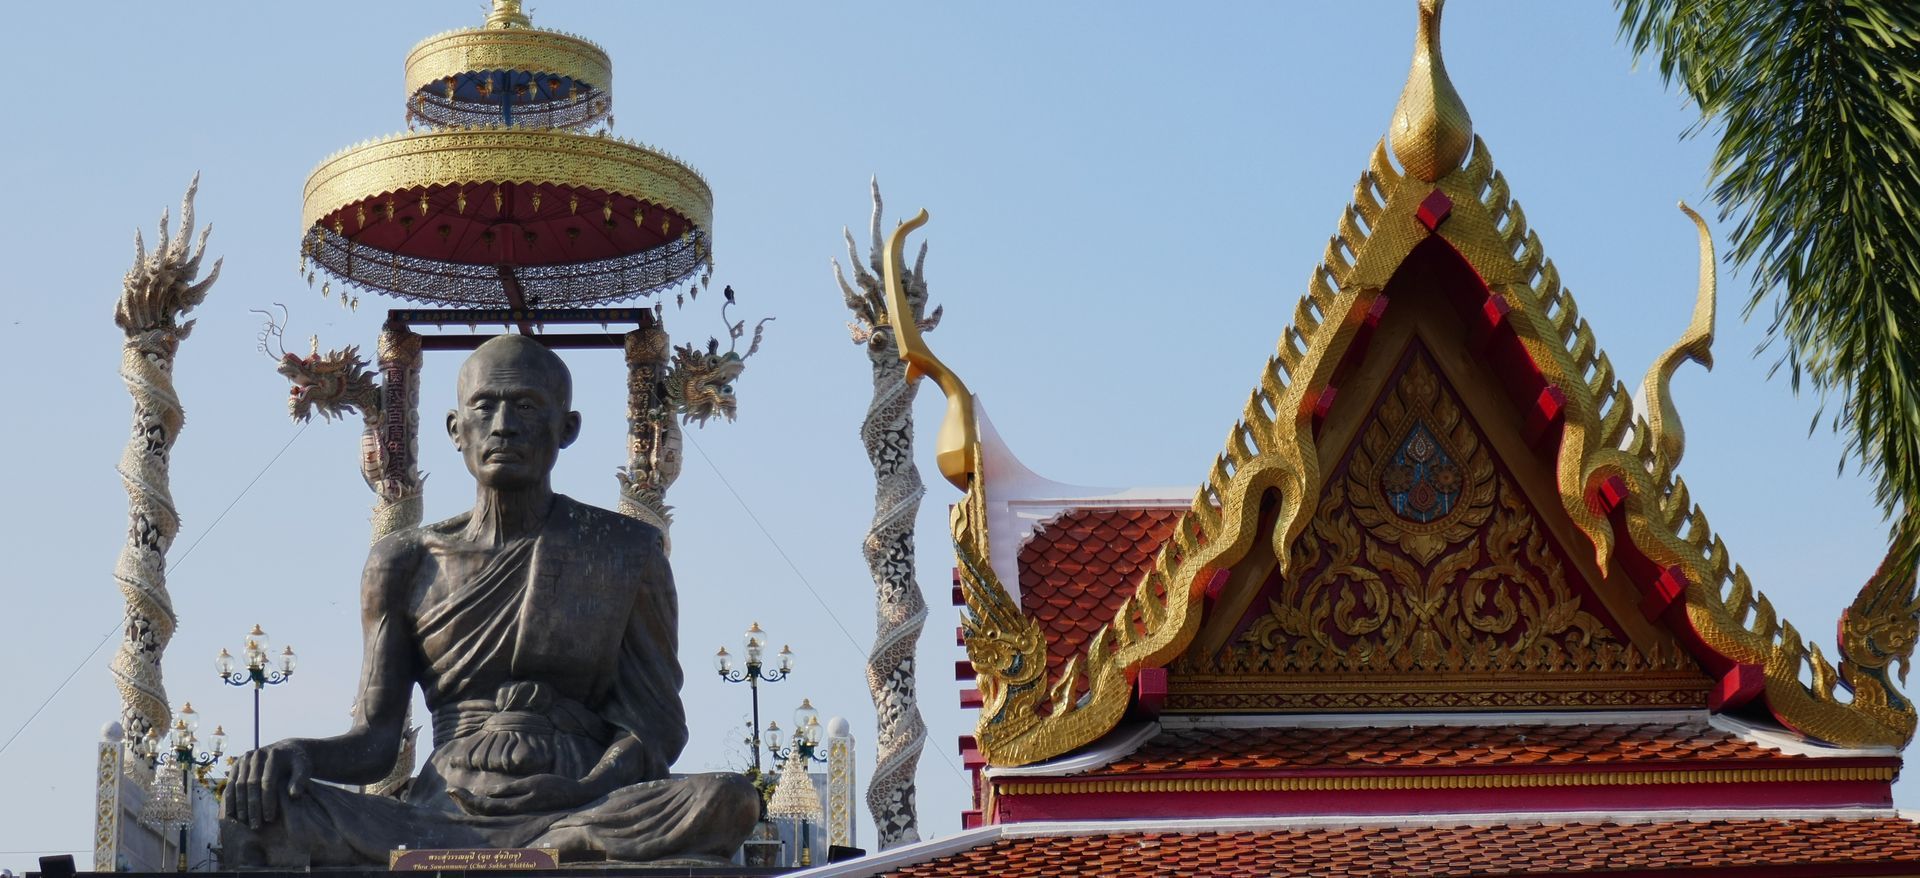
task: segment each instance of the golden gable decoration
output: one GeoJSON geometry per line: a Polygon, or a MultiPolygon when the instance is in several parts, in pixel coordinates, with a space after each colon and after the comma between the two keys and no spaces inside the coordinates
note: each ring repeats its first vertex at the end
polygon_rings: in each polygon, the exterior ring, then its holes
{"type": "Polygon", "coordinates": [[[1493,455],[1425,351],[1416,344],[1386,390],[1292,552],[1289,571],[1259,615],[1219,656],[1197,643],[1169,667],[1175,676],[1167,707],[1180,710],[1421,710],[1487,707],[1703,706],[1708,680],[1681,651],[1657,644],[1651,658],[1586,608],[1566,566],[1517,486],[1496,465],[1493,455]]]}
{"type": "Polygon", "coordinates": [[[1331,485],[1306,534],[1294,544],[1290,575],[1279,600],[1269,600],[1269,612],[1240,637],[1234,652],[1244,666],[1254,655],[1274,671],[1435,670],[1509,671],[1622,670],[1629,647],[1583,607],[1515,486],[1496,472],[1491,456],[1424,356],[1415,356],[1355,451],[1345,478],[1331,485]],[[1437,464],[1435,481],[1454,481],[1458,499],[1440,516],[1424,524],[1408,516],[1442,505],[1448,496],[1415,480],[1405,459],[1437,464]],[[1390,499],[1390,490],[1411,487],[1390,499]]]}
{"type": "MultiPolygon", "coordinates": [[[[1440,0],[1423,0],[1413,68],[1395,115],[1393,148],[1407,172],[1389,162],[1386,139],[1378,143],[1299,306],[1192,504],[1134,592],[1053,683],[1044,683],[1045,640],[988,567],[984,489],[969,393],[910,328],[892,321],[911,375],[934,374],[949,397],[948,421],[938,440],[943,472],[967,493],[954,510],[954,536],[967,608],[967,645],[984,699],[976,739],[989,764],[1013,767],[1064,754],[1112,731],[1130,704],[1133,679],[1141,669],[1166,667],[1187,649],[1198,630],[1206,585],[1246,557],[1263,533],[1284,575],[1324,488],[1313,414],[1392,276],[1420,243],[1436,238],[1473,270],[1488,293],[1487,305],[1544,381],[1559,442],[1549,453],[1560,507],[1590,545],[1602,573],[1623,557],[1640,575],[1651,569],[1671,588],[1667,626],[1695,638],[1695,657],[1710,656],[1722,684],[1758,681],[1766,707],[1796,731],[1842,746],[1904,746],[1915,732],[1916,711],[1890,678],[1913,655],[1920,605],[1913,583],[1876,573],[1842,619],[1839,672],[1755,591],[1674,471],[1683,450],[1677,415],[1666,401],[1668,378],[1685,358],[1708,363],[1713,290],[1711,239],[1701,223],[1702,274],[1693,327],[1647,374],[1655,416],[1644,419],[1578,309],[1472,125],[1447,79],[1438,48],[1440,0]],[[1263,497],[1276,497],[1269,527],[1261,523],[1263,497]],[[1463,157],[1452,145],[1470,139],[1471,152],[1463,157]]],[[[924,216],[894,231],[888,247],[887,287],[896,295],[904,237],[924,216]]]]}

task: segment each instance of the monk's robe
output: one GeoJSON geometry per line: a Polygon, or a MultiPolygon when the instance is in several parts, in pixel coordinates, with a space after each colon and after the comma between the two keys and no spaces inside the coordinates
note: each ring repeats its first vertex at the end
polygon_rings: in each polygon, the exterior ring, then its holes
{"type": "MultiPolygon", "coordinates": [[[[666,777],[687,739],[677,656],[677,599],[657,530],[623,516],[557,496],[541,535],[505,544],[467,582],[435,584],[411,618],[418,679],[431,712],[434,750],[401,799],[372,796],[314,782],[299,799],[280,791],[280,818],[257,829],[225,820],[223,842],[230,863],[281,866],[377,864],[396,848],[551,847],[567,852],[597,851],[616,861],[644,861],[670,857],[728,857],[733,850],[704,849],[715,838],[743,838],[758,815],[758,793],[737,773],[666,777]],[[617,737],[632,733],[648,755],[644,779],[575,810],[500,816],[469,815],[448,795],[449,787],[481,792],[502,781],[548,773],[583,780],[617,737]],[[715,832],[716,824],[738,824],[738,832],[715,832]]],[[[466,526],[465,515],[398,536],[422,541],[421,563],[436,564],[435,549],[466,526]]]]}

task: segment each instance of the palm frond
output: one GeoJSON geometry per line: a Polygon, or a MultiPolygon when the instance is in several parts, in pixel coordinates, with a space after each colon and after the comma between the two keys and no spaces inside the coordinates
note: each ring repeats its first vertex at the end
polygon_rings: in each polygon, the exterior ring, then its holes
{"type": "Polygon", "coordinates": [[[1796,391],[1805,380],[1819,395],[1832,427],[1847,436],[1845,459],[1858,461],[1877,485],[1877,497],[1886,511],[1920,514],[1920,120],[1920,4],[1902,0],[1619,0],[1622,38],[1638,56],[1652,55],[1666,81],[1679,84],[1702,113],[1688,135],[1713,132],[1720,138],[1712,170],[1722,219],[1733,219],[1731,259],[1750,270],[1755,287],[1747,312],[1769,306],[1768,342],[1785,342],[1779,355],[1796,391]]]}

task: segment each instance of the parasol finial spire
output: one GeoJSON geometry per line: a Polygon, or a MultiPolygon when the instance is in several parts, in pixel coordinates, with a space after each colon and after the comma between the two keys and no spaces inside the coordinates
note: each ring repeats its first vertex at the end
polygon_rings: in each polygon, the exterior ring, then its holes
{"type": "Polygon", "coordinates": [[[530,17],[523,11],[522,0],[493,0],[492,11],[487,18],[486,27],[496,29],[532,27],[530,17]]]}
{"type": "Polygon", "coordinates": [[[1408,79],[1394,112],[1390,135],[1395,157],[1410,174],[1432,183],[1460,166],[1473,140],[1471,119],[1444,66],[1440,45],[1441,14],[1444,0],[1419,0],[1419,25],[1408,79]]]}

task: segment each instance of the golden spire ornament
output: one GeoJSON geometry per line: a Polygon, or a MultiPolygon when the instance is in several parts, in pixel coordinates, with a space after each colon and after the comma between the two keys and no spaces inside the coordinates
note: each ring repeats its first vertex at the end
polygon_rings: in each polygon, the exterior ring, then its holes
{"type": "Polygon", "coordinates": [[[1395,157],[1409,174],[1432,183],[1460,166],[1471,145],[1473,137],[1470,115],[1447,75],[1439,43],[1443,0],[1420,0],[1418,29],[1409,75],[1393,114],[1389,137],[1395,157]]]}
{"type": "Polygon", "coordinates": [[[523,12],[521,0],[493,0],[492,11],[487,18],[485,26],[490,29],[523,28],[531,27],[530,17],[523,12]]]}

